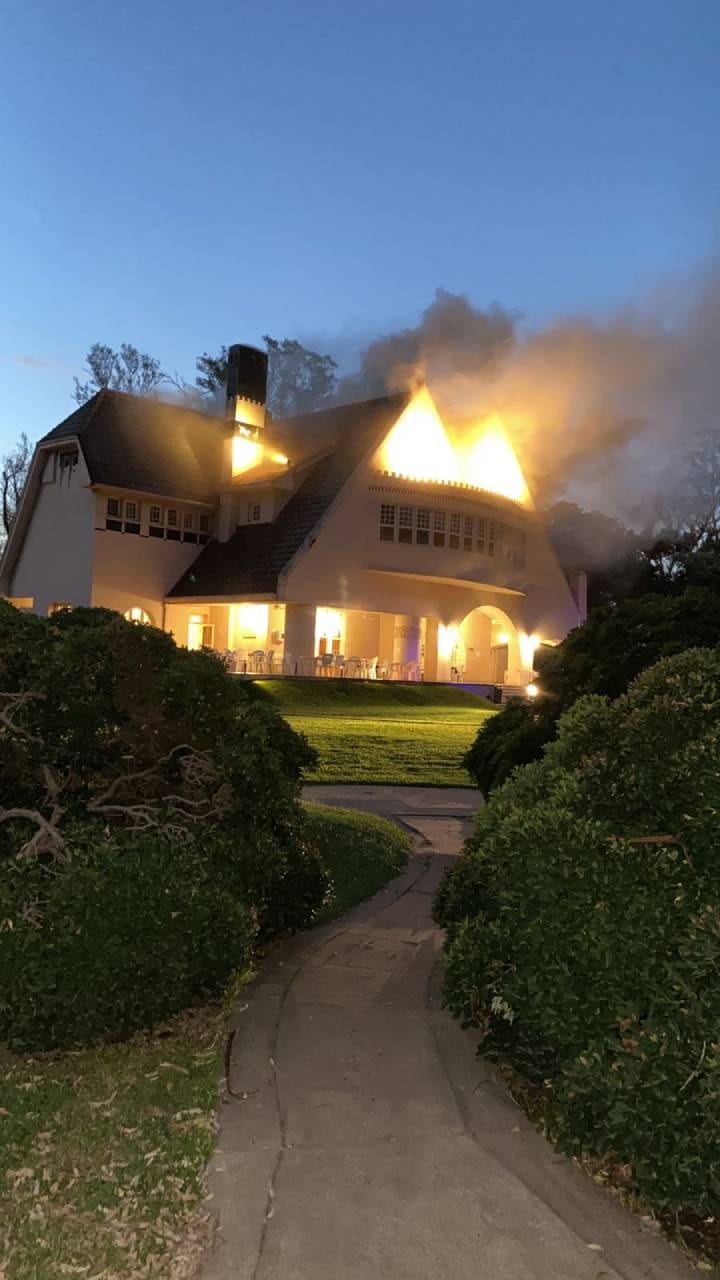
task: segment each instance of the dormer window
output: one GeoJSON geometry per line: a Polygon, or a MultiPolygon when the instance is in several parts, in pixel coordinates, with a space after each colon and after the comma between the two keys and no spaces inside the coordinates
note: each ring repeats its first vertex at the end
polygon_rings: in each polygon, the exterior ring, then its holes
{"type": "Polygon", "coordinates": [[[58,465],[62,478],[63,473],[67,474],[73,470],[78,464],[79,458],[79,452],[77,448],[72,449],[61,450],[58,455],[58,465]]]}
{"type": "Polygon", "coordinates": [[[261,518],[261,503],[250,503],[248,509],[248,522],[260,522],[261,518]]]}
{"type": "Polygon", "coordinates": [[[173,508],[168,508],[166,512],[166,539],[174,541],[180,541],[182,536],[180,528],[179,513],[177,509],[173,508]]]}

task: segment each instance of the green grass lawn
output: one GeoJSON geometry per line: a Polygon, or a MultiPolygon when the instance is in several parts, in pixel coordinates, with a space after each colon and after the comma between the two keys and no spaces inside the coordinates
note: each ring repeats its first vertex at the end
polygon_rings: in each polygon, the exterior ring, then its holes
{"type": "Polygon", "coordinates": [[[320,783],[381,783],[397,785],[466,786],[472,783],[462,764],[462,756],[474,740],[478,729],[495,708],[488,701],[452,686],[386,684],[359,681],[288,679],[256,682],[263,694],[271,698],[293,726],[304,733],[319,755],[319,765],[307,780],[320,783]]]}
{"type": "MultiPolygon", "coordinates": [[[[214,1143],[214,1116],[223,1079],[222,1053],[225,1037],[224,1005],[216,1004],[187,1012],[148,1033],[141,1033],[120,1044],[99,1045],[66,1052],[17,1057],[0,1048],[0,1280],[59,1280],[66,1275],[96,1280],[172,1280],[195,1274],[194,1264],[210,1236],[211,1221],[203,1206],[206,1165],[214,1143]]],[[[404,868],[412,842],[398,827],[373,816],[311,804],[308,808],[309,827],[330,877],[331,888],[317,923],[331,919],[374,893],[404,868]]]]}

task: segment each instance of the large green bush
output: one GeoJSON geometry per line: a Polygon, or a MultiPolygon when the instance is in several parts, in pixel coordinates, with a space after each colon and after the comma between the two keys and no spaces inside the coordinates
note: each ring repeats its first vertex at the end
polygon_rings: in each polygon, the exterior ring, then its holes
{"type": "Polygon", "coordinates": [[[481,1050],[492,1058],[506,1060],[543,1089],[548,1128],[567,1151],[589,1150],[625,1166],[631,1184],[658,1208],[714,1213],[720,1209],[720,874],[716,849],[720,802],[720,654],[706,648],[663,660],[638,677],[625,695],[612,702],[596,695],[583,698],[560,720],[558,735],[542,761],[518,770],[479,813],[475,836],[437,894],[436,915],[447,928],[445,994],[452,1012],[481,1031],[481,1050]]]}
{"type": "Polygon", "coordinates": [[[126,621],[110,611],[80,609],[41,619],[0,602],[0,999],[0,1034],[45,1048],[70,1039],[119,1034],[156,1020],[223,983],[230,960],[244,963],[255,931],[264,939],[308,925],[324,899],[328,879],[308,838],[299,797],[303,769],[315,755],[270,705],[248,696],[246,684],[230,675],[215,654],[178,648],[168,634],[126,621]],[[75,990],[77,1011],[69,1012],[75,990]]]}
{"type": "Polygon", "coordinates": [[[76,841],[72,865],[53,872],[36,860],[6,863],[0,882],[0,918],[4,930],[0,952],[0,1035],[14,1048],[54,1047],[108,1036],[121,1037],[154,1023],[200,999],[220,993],[234,971],[246,968],[252,959],[255,930],[254,911],[220,886],[208,863],[195,848],[175,848],[162,839],[95,839],[89,849],[76,841]]]}
{"type": "Polygon", "coordinates": [[[582,695],[595,693],[617,698],[638,674],[663,657],[680,653],[692,647],[712,646],[720,642],[720,596],[698,587],[676,597],[648,595],[593,610],[584,625],[572,631],[559,647],[542,649],[537,653],[539,695],[530,707],[513,701],[482,727],[464,759],[465,767],[485,795],[505,781],[517,766],[540,758],[546,744],[554,739],[558,719],[582,695]]]}

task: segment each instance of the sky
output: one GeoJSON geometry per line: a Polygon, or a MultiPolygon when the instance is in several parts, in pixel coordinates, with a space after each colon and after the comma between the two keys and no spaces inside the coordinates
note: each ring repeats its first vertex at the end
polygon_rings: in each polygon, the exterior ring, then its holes
{"type": "Polygon", "coordinates": [[[236,341],[297,337],[350,363],[355,350],[381,332],[415,323],[437,287],[467,294],[476,306],[497,302],[518,312],[530,328],[571,312],[601,314],[691,274],[717,256],[720,225],[720,7],[715,0],[450,0],[202,0],[3,0],[0,15],[0,454],[24,431],[35,440],[73,410],[72,381],[91,342],[131,342],[159,358],[165,368],[192,380],[196,354],[236,341]]]}

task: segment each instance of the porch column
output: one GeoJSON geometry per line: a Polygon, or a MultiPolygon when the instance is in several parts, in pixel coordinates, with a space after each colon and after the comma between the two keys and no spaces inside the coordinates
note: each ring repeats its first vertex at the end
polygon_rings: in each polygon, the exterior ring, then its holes
{"type": "Polygon", "coordinates": [[[393,638],[393,663],[420,663],[421,651],[422,618],[404,615],[395,615],[393,638]]]}
{"type": "Polygon", "coordinates": [[[438,680],[438,628],[439,624],[437,618],[426,618],[424,669],[425,682],[438,680]]]}
{"type": "Polygon", "coordinates": [[[314,605],[287,603],[285,611],[284,644],[284,673],[291,675],[296,674],[296,665],[301,658],[314,658],[315,646],[315,634],[316,610],[314,605]]]}

